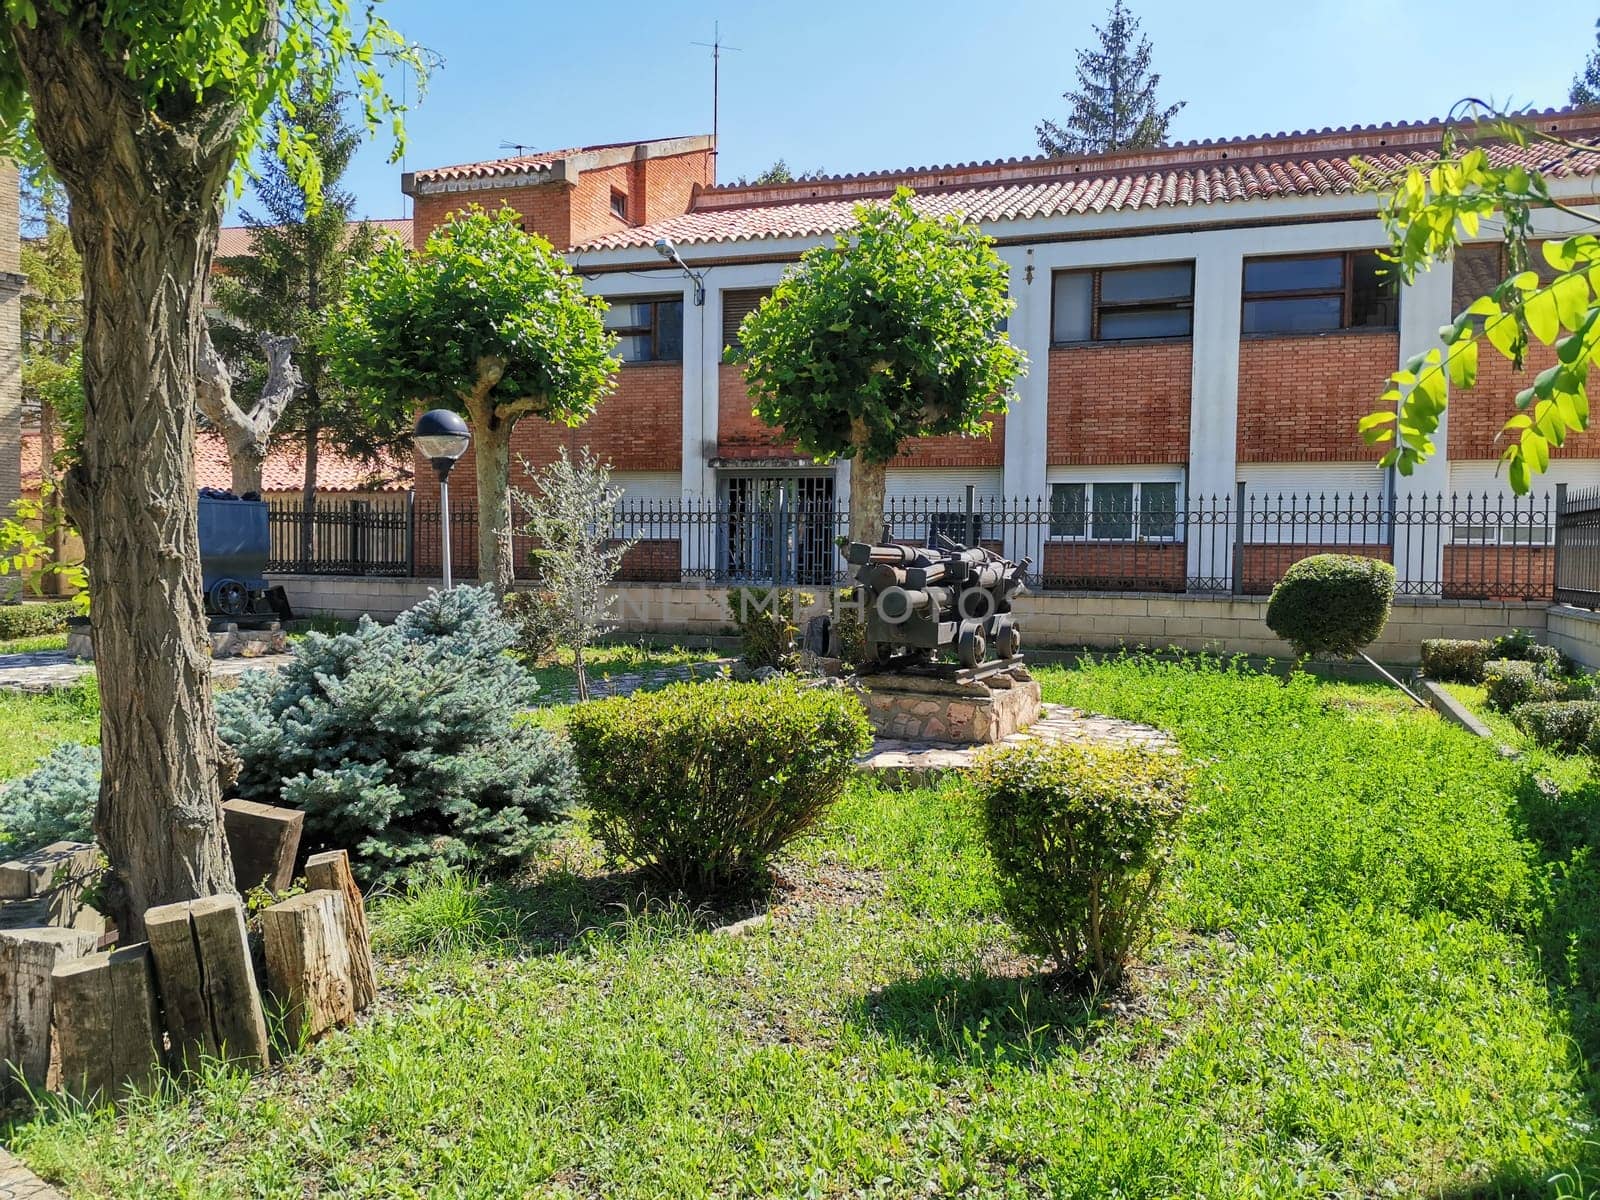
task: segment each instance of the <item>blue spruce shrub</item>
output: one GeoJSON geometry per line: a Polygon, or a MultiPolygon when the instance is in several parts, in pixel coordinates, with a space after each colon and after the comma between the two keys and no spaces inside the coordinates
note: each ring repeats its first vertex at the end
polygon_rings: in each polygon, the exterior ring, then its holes
{"type": "Polygon", "coordinates": [[[530,851],[576,792],[577,782],[569,751],[548,732],[513,720],[533,699],[538,687],[531,674],[505,652],[518,636],[499,611],[491,588],[461,587],[432,595],[385,628],[365,619],[353,633],[309,635],[297,645],[293,660],[276,674],[252,673],[217,699],[222,737],[242,758],[237,790],[242,798],[297,807],[306,813],[305,837],[310,849],[348,847],[359,875],[372,884],[417,882],[443,866],[467,866],[490,871],[512,867],[530,851]]]}
{"type": "Polygon", "coordinates": [[[26,854],[57,841],[92,841],[92,821],[100,787],[101,759],[99,747],[67,742],[54,747],[29,774],[0,783],[0,838],[8,855],[26,854]]]}

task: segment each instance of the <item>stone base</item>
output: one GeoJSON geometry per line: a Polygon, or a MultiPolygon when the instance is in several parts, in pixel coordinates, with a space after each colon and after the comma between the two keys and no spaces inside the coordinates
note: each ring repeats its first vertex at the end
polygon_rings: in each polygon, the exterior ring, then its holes
{"type": "MultiPolygon", "coordinates": [[[[213,629],[210,634],[212,658],[251,657],[287,653],[288,641],[280,625],[275,622],[263,629],[242,629],[231,623],[213,629]]],[[[66,652],[76,658],[92,660],[94,656],[91,636],[87,629],[68,629],[66,652]]]]}
{"type": "Polygon", "coordinates": [[[903,741],[982,745],[996,743],[1022,731],[1038,719],[1041,709],[1041,687],[1020,664],[974,681],[963,682],[897,674],[859,676],[869,717],[878,737],[903,741]]]}

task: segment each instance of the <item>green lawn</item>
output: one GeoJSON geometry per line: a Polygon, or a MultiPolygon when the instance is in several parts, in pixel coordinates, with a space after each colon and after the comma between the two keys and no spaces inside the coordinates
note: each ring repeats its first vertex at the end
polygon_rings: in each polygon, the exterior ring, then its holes
{"type": "Polygon", "coordinates": [[[374,904],[386,983],[380,1012],[259,1080],[217,1072],[190,1095],[141,1102],[123,1119],[56,1108],[15,1122],[5,1141],[37,1170],[84,1196],[145,1197],[1264,1196],[1600,1197],[1594,1092],[1583,1062],[1600,1048],[1600,873],[1588,860],[1600,831],[1600,789],[1582,772],[1543,786],[1530,769],[1384,689],[1127,660],[1041,673],[1050,698],[1171,728],[1201,769],[1165,924],[1124,993],[1094,1003],[1045,988],[1002,924],[972,799],[958,785],[904,794],[854,787],[820,834],[783,863],[772,925],[737,940],[707,933],[708,917],[650,896],[628,875],[608,874],[577,827],[519,887],[453,882],[374,904]]]}
{"type": "Polygon", "coordinates": [[[63,741],[97,743],[99,739],[99,704],[95,681],[90,677],[73,687],[36,695],[0,690],[0,780],[25,773],[54,745],[63,741]]]}
{"type": "Polygon", "coordinates": [[[11,639],[0,639],[0,655],[4,655],[65,650],[68,636],[64,633],[58,633],[11,639]]]}
{"type": "MultiPolygon", "coordinates": [[[[585,656],[591,689],[597,694],[604,695],[608,678],[623,675],[643,675],[648,679],[672,668],[709,663],[730,653],[713,649],[689,648],[672,643],[642,640],[630,643],[616,642],[590,647],[585,656]]],[[[577,686],[571,651],[561,650],[555,662],[533,669],[543,692],[564,693],[577,686]]]]}

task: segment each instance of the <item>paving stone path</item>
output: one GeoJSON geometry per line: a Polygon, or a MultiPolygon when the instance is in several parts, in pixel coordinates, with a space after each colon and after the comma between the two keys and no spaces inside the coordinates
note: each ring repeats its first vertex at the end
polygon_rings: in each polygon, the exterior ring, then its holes
{"type": "MultiPolygon", "coordinates": [[[[40,693],[72,686],[93,671],[93,663],[72,657],[65,651],[44,651],[21,654],[0,655],[0,690],[40,693]]],[[[255,657],[235,657],[212,660],[212,678],[234,678],[248,671],[261,670],[276,670],[292,659],[288,653],[255,657]]]]}
{"type": "MultiPolygon", "coordinates": [[[[1044,704],[1040,719],[1023,731],[1005,738],[1001,744],[1014,745],[1039,740],[1060,743],[1093,743],[1176,752],[1176,744],[1170,734],[1151,726],[1094,714],[1059,705],[1044,704]]],[[[977,753],[988,746],[881,739],[875,740],[872,750],[857,760],[857,769],[876,773],[882,782],[904,787],[928,786],[943,774],[970,768],[977,753]]]]}
{"type": "Polygon", "coordinates": [[[0,1200],[66,1200],[65,1194],[38,1177],[19,1160],[4,1149],[0,1147],[0,1200]]]}

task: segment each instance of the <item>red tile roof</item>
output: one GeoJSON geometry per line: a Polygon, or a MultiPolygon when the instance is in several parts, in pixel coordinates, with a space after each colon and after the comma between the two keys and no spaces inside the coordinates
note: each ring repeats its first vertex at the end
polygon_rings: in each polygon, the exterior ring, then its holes
{"type": "MultiPolygon", "coordinates": [[[[253,230],[248,226],[228,226],[220,229],[217,247],[214,256],[216,260],[245,256],[251,253],[253,230]]],[[[394,218],[390,219],[375,219],[365,222],[377,230],[386,231],[396,234],[407,246],[412,242],[412,218],[394,218]]],[[[357,220],[349,223],[353,227],[363,223],[357,220]]]]}
{"type": "MultiPolygon", "coordinates": [[[[318,492],[405,492],[412,487],[412,469],[410,461],[400,460],[373,465],[339,455],[325,446],[318,455],[318,492]]],[[[304,481],[304,454],[300,447],[286,444],[274,448],[263,465],[263,491],[267,493],[299,493],[304,481]]],[[[231,472],[225,444],[217,433],[201,432],[197,438],[196,474],[198,487],[231,488],[231,472]]],[[[38,433],[24,433],[21,448],[21,488],[25,492],[38,490],[41,477],[41,447],[38,433]]]]}
{"type": "MultiPolygon", "coordinates": [[[[774,185],[717,187],[698,194],[689,212],[646,225],[604,234],[576,249],[648,248],[663,237],[684,245],[826,235],[846,228],[858,203],[882,199],[902,185],[914,189],[916,208],[931,215],[959,214],[969,221],[986,222],[1236,202],[1273,197],[1343,195],[1357,190],[1356,156],[1389,171],[1436,155],[1443,123],[1421,122],[1185,143],[1143,151],[1069,158],[1038,157],[838,176],[774,185]]],[[[1537,143],[1527,147],[1497,146],[1490,151],[1496,160],[1540,167],[1554,177],[1600,175],[1600,152],[1573,153],[1537,143]]],[[[1600,133],[1600,111],[1554,110],[1528,116],[1537,127],[1568,133],[1600,133]]]]}
{"type": "Polygon", "coordinates": [[[411,177],[417,184],[430,184],[487,180],[500,177],[520,175],[550,167],[572,156],[600,154],[604,152],[664,146],[670,143],[697,140],[693,138],[660,138],[599,144],[536,152],[483,161],[417,170],[411,177]]]}

